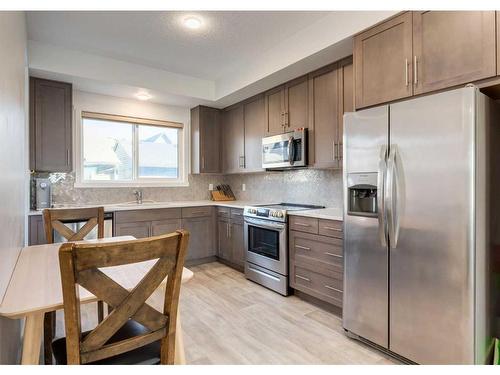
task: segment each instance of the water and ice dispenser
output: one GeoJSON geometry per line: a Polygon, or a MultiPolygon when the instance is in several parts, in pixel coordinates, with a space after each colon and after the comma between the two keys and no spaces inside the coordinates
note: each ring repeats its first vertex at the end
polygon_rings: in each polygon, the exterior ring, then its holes
{"type": "Polygon", "coordinates": [[[378,212],[377,199],[377,179],[378,173],[352,173],[347,175],[348,181],[347,180],[348,192],[348,214],[358,216],[376,217],[378,212]]]}

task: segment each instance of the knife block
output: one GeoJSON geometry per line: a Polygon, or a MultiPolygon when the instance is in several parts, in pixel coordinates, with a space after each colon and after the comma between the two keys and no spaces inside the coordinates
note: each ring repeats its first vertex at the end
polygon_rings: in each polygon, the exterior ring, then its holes
{"type": "Polygon", "coordinates": [[[225,195],[222,191],[218,191],[214,190],[215,191],[211,191],[212,199],[214,201],[233,201],[236,199],[233,197],[225,195]]]}

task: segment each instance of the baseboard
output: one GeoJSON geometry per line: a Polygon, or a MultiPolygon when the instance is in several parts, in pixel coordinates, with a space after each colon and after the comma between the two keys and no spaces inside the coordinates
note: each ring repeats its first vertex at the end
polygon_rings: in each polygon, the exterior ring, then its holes
{"type": "Polygon", "coordinates": [[[324,310],[332,313],[340,317],[342,317],[342,308],[323,301],[317,298],[300,291],[296,290],[294,290],[293,294],[299,298],[316,306],[324,310]]]}
{"type": "Polygon", "coordinates": [[[219,257],[216,257],[218,262],[230,267],[238,271],[243,273],[244,271],[244,266],[242,266],[238,265],[226,260],[219,257]]]}
{"type": "Polygon", "coordinates": [[[202,264],[214,262],[219,260],[218,259],[216,256],[209,256],[211,257],[207,257],[198,259],[193,259],[185,261],[185,266],[194,266],[202,264]]]}

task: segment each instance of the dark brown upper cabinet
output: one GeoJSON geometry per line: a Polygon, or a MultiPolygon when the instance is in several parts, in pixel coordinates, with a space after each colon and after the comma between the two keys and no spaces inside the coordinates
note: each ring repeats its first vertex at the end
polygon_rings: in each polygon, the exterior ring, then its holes
{"type": "Polygon", "coordinates": [[[265,93],[265,118],[267,130],[267,135],[273,135],[291,131],[295,129],[308,126],[308,75],[293,80],[285,84],[270,90],[265,93]]]}
{"type": "Polygon", "coordinates": [[[240,173],[245,171],[245,149],[244,114],[244,106],[240,103],[224,110],[222,116],[222,165],[224,173],[240,173]]]}
{"type": "Polygon", "coordinates": [[[262,171],[262,138],[266,135],[265,118],[265,108],[264,95],[259,95],[245,102],[244,107],[244,145],[245,167],[245,172],[251,172],[262,171]]]}
{"type": "Polygon", "coordinates": [[[208,173],[222,173],[221,138],[221,117],[219,109],[202,106],[198,106],[191,109],[191,148],[192,164],[191,168],[193,174],[208,173]]]}
{"type": "Polygon", "coordinates": [[[355,36],[354,41],[355,108],[360,108],[411,96],[413,92],[411,83],[412,67],[412,12],[406,12],[355,36]]]}
{"type": "Polygon", "coordinates": [[[30,77],[30,169],[37,171],[56,172],[70,172],[72,168],[72,84],[30,77]]]}
{"type": "Polygon", "coordinates": [[[310,74],[309,83],[309,144],[310,148],[309,155],[310,164],[317,168],[342,168],[343,113],[353,111],[353,74],[352,57],[318,70],[310,74]]]}
{"type": "Polygon", "coordinates": [[[496,75],[496,40],[495,11],[428,11],[426,12],[413,12],[413,58],[414,74],[413,78],[414,94],[419,94],[467,83],[491,77],[496,75]]]}

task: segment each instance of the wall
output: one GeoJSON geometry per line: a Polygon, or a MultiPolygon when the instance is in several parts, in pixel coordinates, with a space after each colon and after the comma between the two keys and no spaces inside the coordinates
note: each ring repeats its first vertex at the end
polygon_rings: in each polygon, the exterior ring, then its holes
{"type": "MultiPolygon", "coordinates": [[[[27,72],[26,45],[26,29],[25,14],[21,12],[0,12],[0,173],[2,180],[0,187],[0,300],[3,297],[20,250],[24,246],[26,202],[26,175],[27,171],[26,146],[27,133],[25,116],[26,102],[27,72]]],[[[20,343],[20,321],[0,318],[0,364],[13,364],[18,362],[20,343]]]]}

